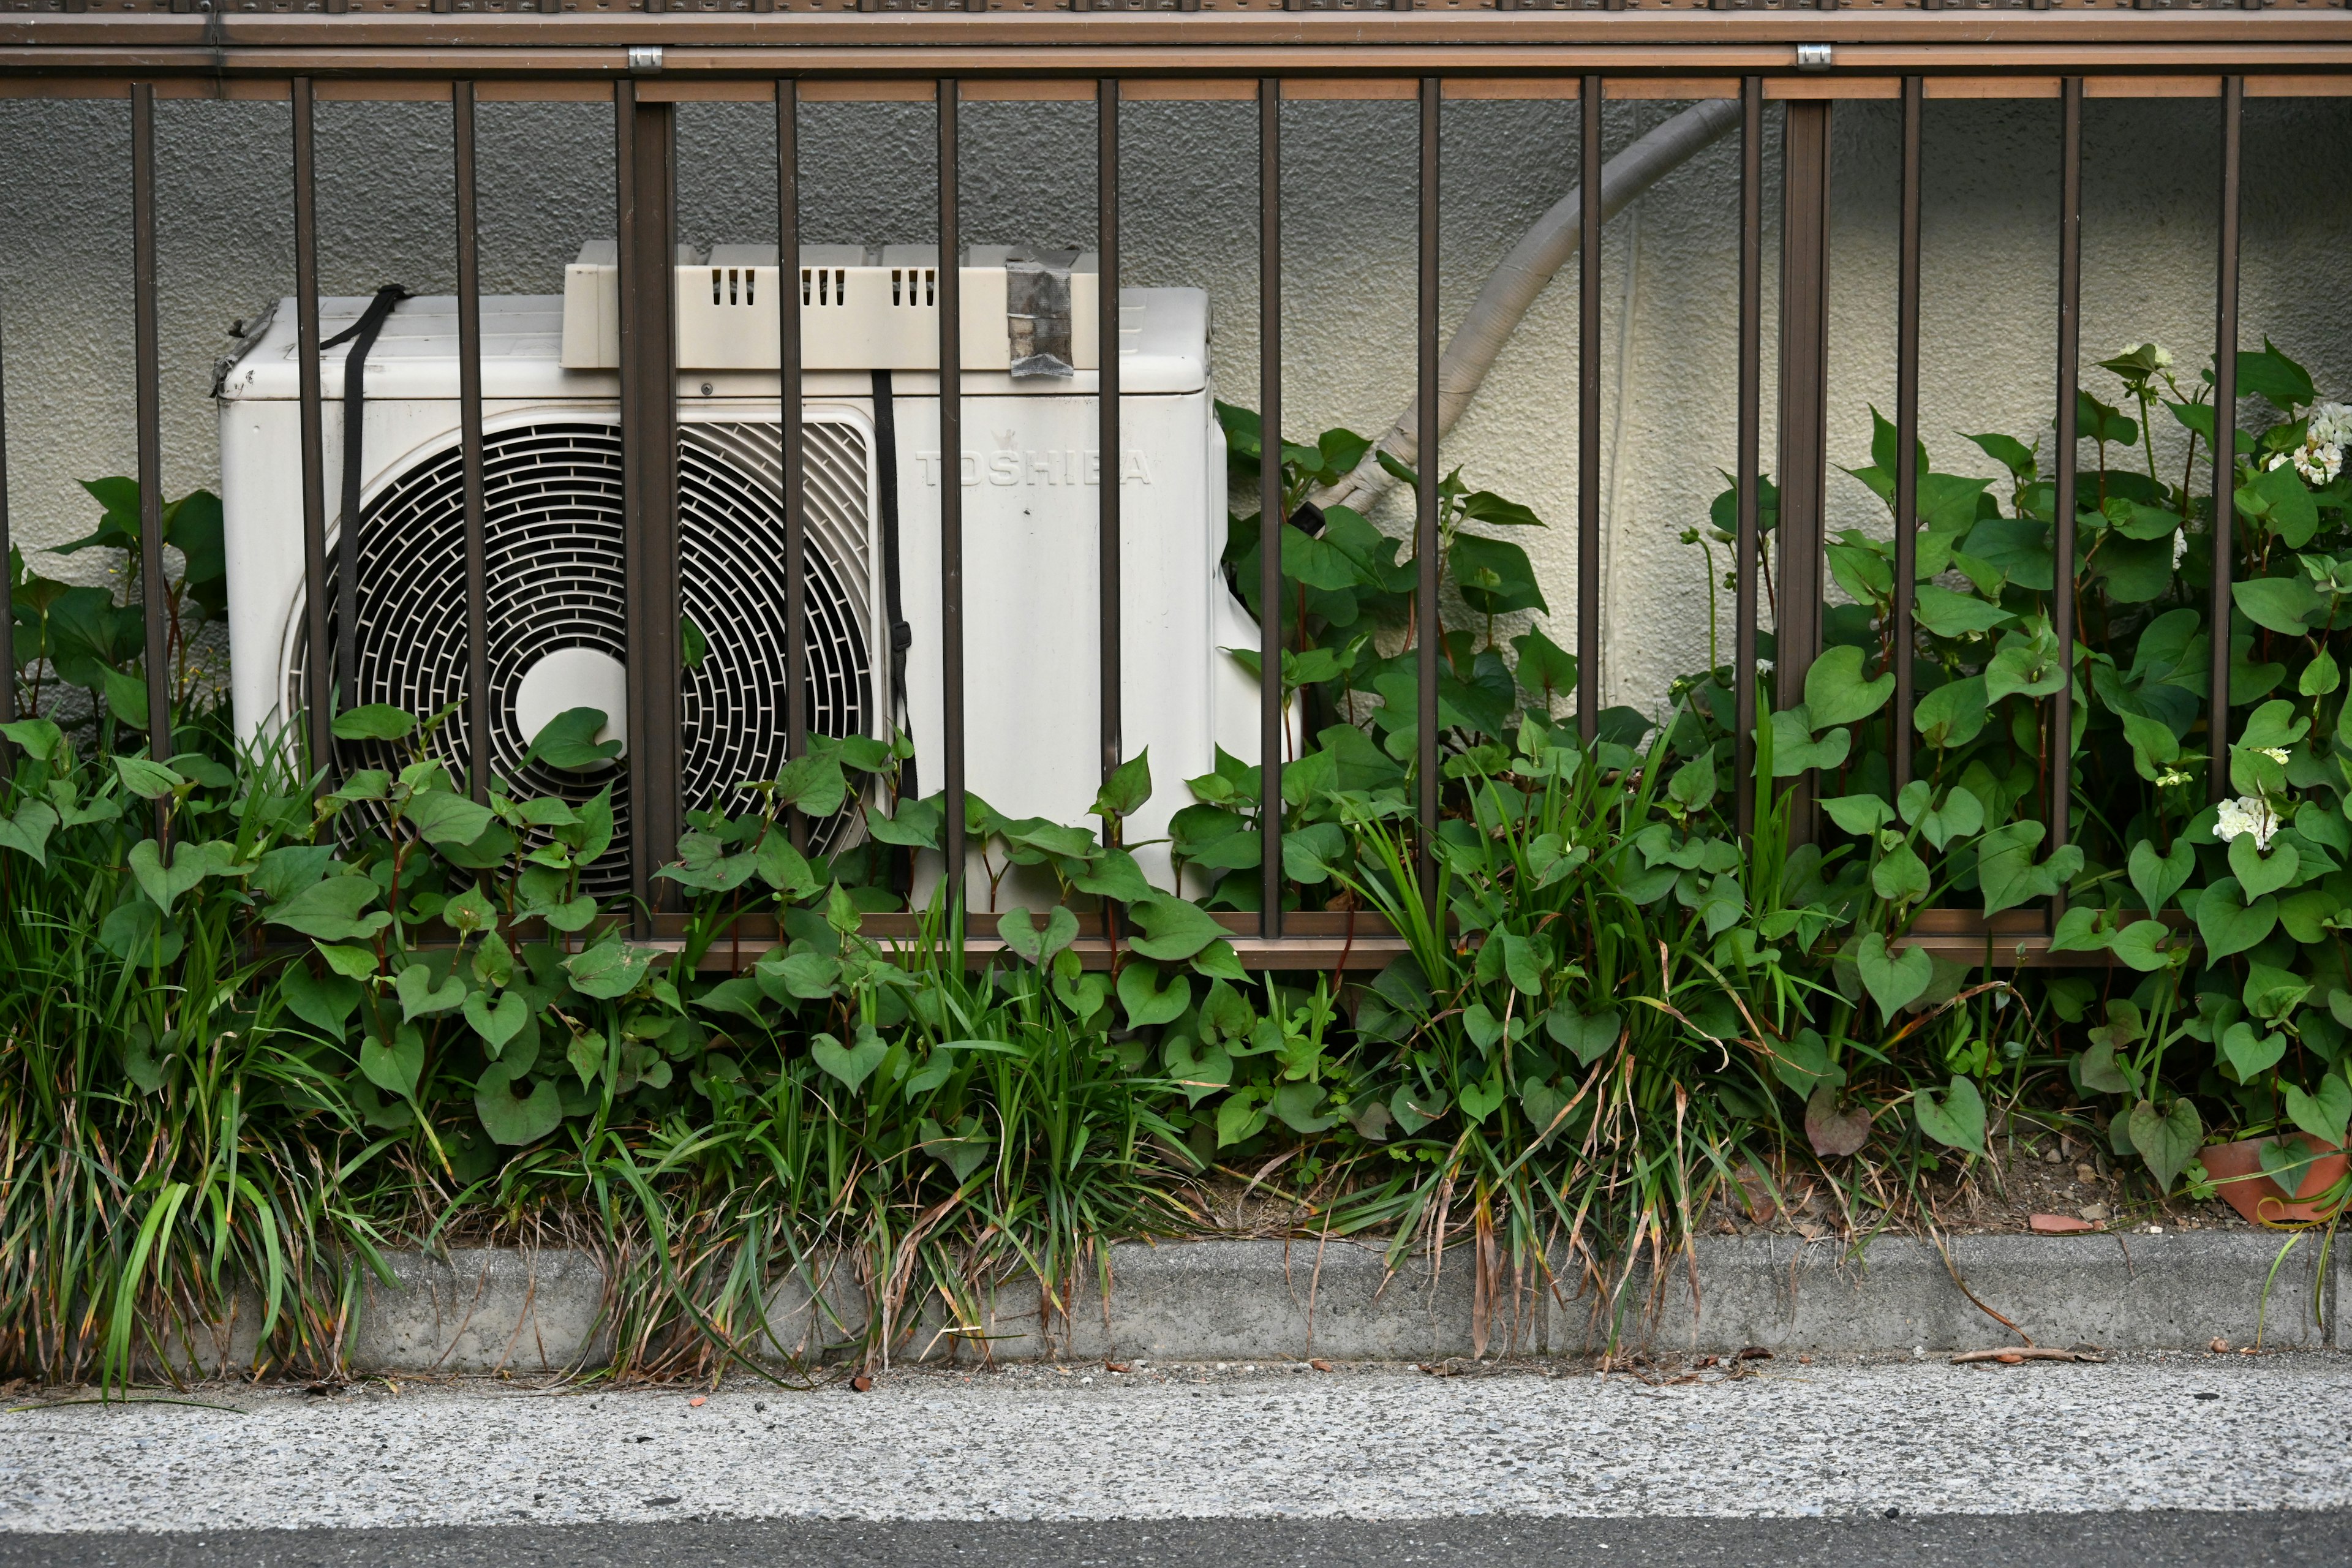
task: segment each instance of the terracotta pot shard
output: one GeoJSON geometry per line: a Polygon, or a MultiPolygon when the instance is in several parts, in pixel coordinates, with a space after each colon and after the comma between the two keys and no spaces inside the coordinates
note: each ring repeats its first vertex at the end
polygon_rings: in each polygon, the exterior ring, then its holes
{"type": "Polygon", "coordinates": [[[2263,1173],[2261,1149],[2274,1140],[2266,1136],[2205,1147],[2198,1156],[2221,1196],[2248,1220],[2260,1224],[2321,1223],[2333,1216],[2342,1202],[2324,1203],[2318,1201],[2347,1176],[2348,1157],[2342,1148],[2327,1144],[2301,1131],[2293,1135],[2321,1156],[2305,1168],[2299,1190],[2291,1200],[2275,1181],[2263,1173]]]}

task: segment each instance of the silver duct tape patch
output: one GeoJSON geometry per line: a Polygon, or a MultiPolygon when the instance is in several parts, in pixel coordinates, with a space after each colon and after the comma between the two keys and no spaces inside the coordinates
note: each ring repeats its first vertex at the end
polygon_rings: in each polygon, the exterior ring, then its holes
{"type": "Polygon", "coordinates": [[[1011,375],[1015,378],[1072,378],[1075,374],[1072,338],[1070,271],[1078,253],[1074,250],[1015,250],[1007,258],[1007,321],[1011,375]]]}

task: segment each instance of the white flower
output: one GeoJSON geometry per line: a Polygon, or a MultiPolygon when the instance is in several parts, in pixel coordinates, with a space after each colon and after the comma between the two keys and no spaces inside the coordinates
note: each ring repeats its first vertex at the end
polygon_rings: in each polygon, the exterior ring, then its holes
{"type": "Polygon", "coordinates": [[[2281,825],[2266,802],[2258,796],[2242,796],[2219,805],[2213,831],[2215,836],[2221,842],[2230,842],[2245,834],[2252,833],[2258,851],[2266,851],[2281,825]]]}
{"type": "Polygon", "coordinates": [[[2321,443],[2310,439],[2292,456],[2298,474],[2313,486],[2324,486],[2333,481],[2342,467],[2342,448],[2340,445],[2321,443]]]}
{"type": "Polygon", "coordinates": [[[2170,366],[2174,362],[2174,357],[2170,352],[2161,345],[2151,342],[2144,345],[2154,365],[2160,370],[2170,366]]]}
{"type": "Polygon", "coordinates": [[[2289,754],[2284,748],[2257,748],[2260,752],[2284,766],[2290,761],[2289,754]]]}
{"type": "Polygon", "coordinates": [[[2340,447],[2352,442],[2352,408],[2341,403],[2323,402],[2315,405],[2306,418],[2306,429],[2309,438],[2324,446],[2340,447]]]}

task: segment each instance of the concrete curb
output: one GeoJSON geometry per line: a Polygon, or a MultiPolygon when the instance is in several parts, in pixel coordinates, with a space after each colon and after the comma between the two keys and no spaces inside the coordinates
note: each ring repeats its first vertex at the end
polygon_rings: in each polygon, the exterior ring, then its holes
{"type": "MultiPolygon", "coordinates": [[[[2266,1232],[1952,1238],[1949,1264],[1926,1240],[1882,1237],[1855,1259],[1837,1245],[1783,1238],[1706,1238],[1659,1281],[1640,1270],[1608,1301],[1589,1291],[1563,1300],[1507,1277],[1484,1312],[1466,1250],[1450,1254],[1433,1279],[1420,1258],[1391,1276],[1377,1247],[1351,1242],[1211,1240],[1111,1246],[1108,1297],[1091,1273],[1048,1329],[1034,1279],[1007,1282],[979,1323],[958,1325],[929,1310],[893,1349],[898,1361],[1127,1357],[1160,1360],[1425,1359],[1474,1354],[1588,1353],[1609,1344],[1709,1353],[1750,1347],[1851,1353],[1993,1348],[2016,1342],[1969,1295],[2049,1346],[2091,1343],[2116,1350],[2204,1349],[2213,1338],[2294,1350],[2352,1346],[2335,1326],[2339,1302],[2352,1301],[2352,1261],[2339,1249],[2322,1278],[2318,1236],[2297,1241],[2266,1232]]],[[[586,1252],[464,1248],[440,1258],[395,1254],[393,1285],[368,1281],[349,1345],[353,1370],[383,1373],[539,1373],[598,1363],[611,1353],[611,1318],[602,1265],[586,1252]]],[[[866,1316],[864,1291],[842,1270],[812,1293],[799,1279],[779,1285],[770,1299],[770,1355],[808,1357],[844,1348],[866,1316]]],[[[241,1323],[207,1336],[201,1359],[226,1368],[252,1363],[254,1317],[240,1310],[241,1323]]]]}

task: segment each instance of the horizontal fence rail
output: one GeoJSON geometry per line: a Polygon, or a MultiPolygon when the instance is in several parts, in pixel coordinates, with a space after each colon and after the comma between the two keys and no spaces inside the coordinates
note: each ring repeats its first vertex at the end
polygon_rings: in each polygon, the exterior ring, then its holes
{"type": "MultiPolygon", "coordinates": [[[[1095,527],[1099,704],[1095,717],[1103,777],[1121,764],[1122,713],[1119,108],[1123,103],[1190,98],[1255,103],[1260,331],[1260,909],[1219,917],[1252,967],[1381,967],[1403,950],[1401,940],[1369,916],[1284,909],[1282,110],[1287,100],[1354,98],[1415,103],[1417,444],[1412,530],[1419,569],[1414,799],[1422,879],[1433,889],[1440,818],[1439,594],[1441,127],[1449,100],[1574,99],[1580,130],[1582,227],[1577,300],[1577,688],[1571,703],[1580,734],[1597,735],[1604,658],[1601,633],[1601,135],[1611,102],[1633,98],[1736,99],[1739,107],[1733,672],[1738,826],[1753,828],[1760,651],[1766,104],[1785,114],[1775,682],[1777,707],[1801,700],[1808,661],[1821,646],[1831,106],[1837,99],[1900,103],[1891,759],[1898,790],[1914,778],[1913,604],[1920,495],[1921,141],[1925,104],[1933,98],[2054,99],[2060,110],[2053,635],[2071,671],[2082,222],[2082,125],[2087,98],[2160,96],[2219,105],[2221,160],[2215,188],[2217,408],[2234,407],[2243,106],[2250,96],[2352,93],[2352,21],[2340,5],[2128,11],[2113,6],[1923,8],[1914,15],[1660,5],[1601,16],[1589,6],[1480,6],[1440,16],[1398,6],[1109,5],[1014,15],[1000,6],[730,5],[723,13],[306,0],[300,11],[230,5],[205,18],[182,0],[121,14],[58,7],[0,11],[0,96],[121,97],[130,101],[140,538],[144,581],[163,574],[154,104],[161,96],[290,100],[309,742],[330,757],[330,609],[314,127],[320,101],[404,97],[448,104],[453,118],[467,649],[466,732],[477,799],[488,790],[489,664],[477,113],[488,101],[567,98],[609,102],[614,115],[621,415],[626,486],[632,889],[644,911],[638,934],[674,941],[677,923],[651,871],[677,853],[681,727],[676,254],[676,108],[680,101],[772,101],[777,161],[779,265],[801,254],[799,114],[803,104],[863,99],[929,101],[935,116],[940,452],[962,451],[959,110],[966,101],[1027,98],[1093,101],[1097,112],[1098,440],[1105,466],[1095,527]]],[[[944,869],[967,908],[963,488],[950,475],[939,488],[944,869]]],[[[803,549],[808,531],[800,313],[778,310],[786,599],[784,728],[790,755],[810,742],[803,549]]],[[[1972,962],[2043,962],[2056,908],[1999,916],[1931,908],[1914,938],[1938,953],[1972,962]]],[[[2071,681],[2048,706],[2050,847],[2066,842],[2073,794],[2071,681]]],[[[145,595],[149,747],[173,754],[163,595],[145,595]]],[[[2210,490],[2218,519],[2231,504],[2233,419],[2218,419],[2210,490]]],[[[2228,638],[2213,637],[2209,733],[2226,735],[2228,638]]],[[[2231,613],[2227,528],[2218,529],[2210,626],[2231,613]]],[[[1108,963],[1118,939],[1107,916],[1075,948],[1085,964],[1108,963]]],[[[5,424],[0,424],[0,548],[6,544],[5,424]]],[[[877,934],[911,940],[913,917],[877,917],[877,934]]]]}

